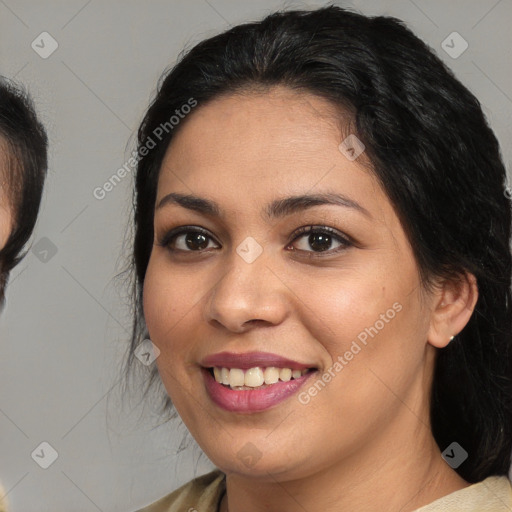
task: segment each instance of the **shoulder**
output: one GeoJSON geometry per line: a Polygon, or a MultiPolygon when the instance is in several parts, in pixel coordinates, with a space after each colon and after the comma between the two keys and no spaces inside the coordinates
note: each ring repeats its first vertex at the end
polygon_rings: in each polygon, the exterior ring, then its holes
{"type": "Polygon", "coordinates": [[[491,476],[482,481],[443,497],[430,504],[416,510],[415,512],[447,512],[451,511],[464,512],[507,512],[512,510],[512,485],[509,479],[505,476],[491,476]]]}
{"type": "Polygon", "coordinates": [[[204,475],[195,478],[161,499],[136,512],[193,512],[194,510],[204,512],[216,512],[221,498],[225,490],[225,475],[219,468],[204,475]]]}

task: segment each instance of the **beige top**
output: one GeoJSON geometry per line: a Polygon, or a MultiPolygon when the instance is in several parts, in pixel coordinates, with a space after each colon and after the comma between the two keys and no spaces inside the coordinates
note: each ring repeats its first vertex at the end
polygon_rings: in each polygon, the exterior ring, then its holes
{"type": "Polygon", "coordinates": [[[7,512],[7,504],[4,490],[0,483],[0,512],[7,512]]]}
{"type": "MultiPolygon", "coordinates": [[[[491,476],[480,482],[450,494],[416,510],[415,512],[512,512],[512,485],[506,476],[491,476]]],[[[226,486],[224,473],[217,469],[211,472],[191,480],[173,492],[150,505],[136,512],[218,512],[221,499],[225,491],[226,486]]]]}

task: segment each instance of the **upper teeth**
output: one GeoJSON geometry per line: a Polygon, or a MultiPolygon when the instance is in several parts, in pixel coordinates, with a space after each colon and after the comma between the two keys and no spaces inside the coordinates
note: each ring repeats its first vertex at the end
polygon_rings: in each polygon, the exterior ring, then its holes
{"type": "Polygon", "coordinates": [[[216,367],[213,368],[215,380],[221,384],[228,385],[233,388],[239,388],[245,386],[252,388],[276,383],[279,380],[284,381],[288,381],[292,379],[296,379],[308,372],[308,369],[300,370],[293,370],[289,368],[265,367],[267,368],[256,367],[245,370],[236,368],[216,367]]]}

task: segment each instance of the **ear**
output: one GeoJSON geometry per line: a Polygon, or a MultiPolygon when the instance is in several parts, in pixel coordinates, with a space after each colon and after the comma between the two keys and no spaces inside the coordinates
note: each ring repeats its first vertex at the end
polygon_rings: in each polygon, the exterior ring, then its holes
{"type": "Polygon", "coordinates": [[[451,340],[452,336],[456,336],[467,324],[474,310],[478,297],[478,288],[476,279],[472,273],[464,273],[459,279],[445,280],[438,285],[436,290],[433,294],[433,299],[431,317],[428,333],[428,342],[435,347],[439,348],[443,348],[447,346],[451,340]]]}

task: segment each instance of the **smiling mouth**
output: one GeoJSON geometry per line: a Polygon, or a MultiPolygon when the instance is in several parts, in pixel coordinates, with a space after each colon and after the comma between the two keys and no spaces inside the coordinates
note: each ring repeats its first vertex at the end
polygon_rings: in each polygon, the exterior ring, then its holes
{"type": "Polygon", "coordinates": [[[228,388],[239,391],[246,390],[263,389],[279,382],[285,382],[298,379],[307,374],[316,371],[316,368],[310,368],[299,370],[294,370],[290,368],[270,367],[255,367],[246,369],[219,367],[211,367],[206,369],[218,383],[228,388]]]}

